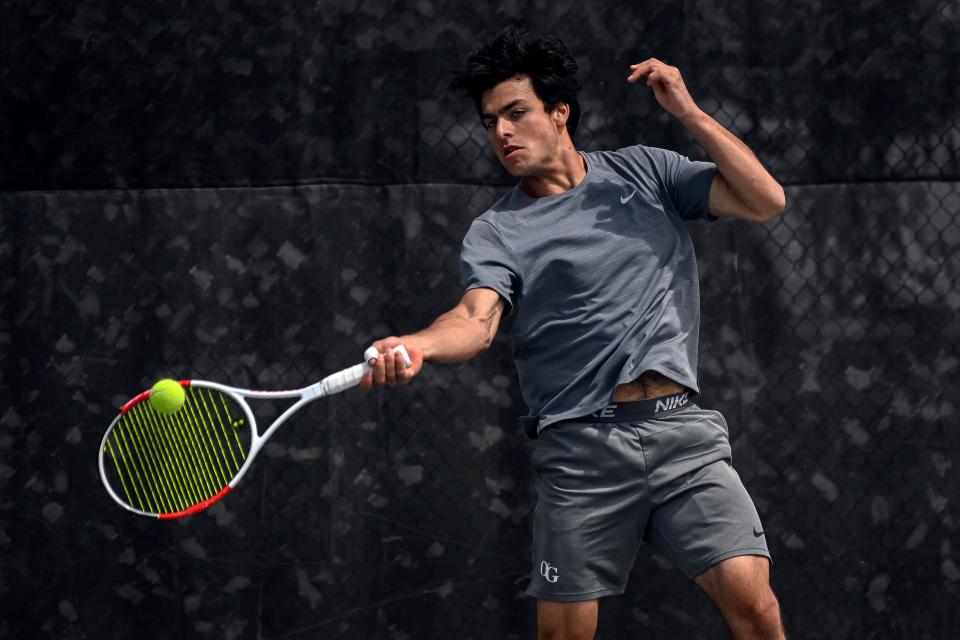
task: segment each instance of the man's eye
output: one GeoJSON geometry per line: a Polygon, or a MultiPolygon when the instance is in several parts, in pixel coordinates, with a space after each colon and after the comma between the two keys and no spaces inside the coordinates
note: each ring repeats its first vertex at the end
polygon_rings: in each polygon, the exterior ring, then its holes
{"type": "Polygon", "coordinates": [[[525,112],[525,110],[517,110],[512,113],[512,117],[516,119],[517,118],[521,117],[525,112]]]}
{"type": "Polygon", "coordinates": [[[492,128],[494,126],[494,122],[492,121],[485,121],[483,124],[484,128],[488,130],[492,128]]]}

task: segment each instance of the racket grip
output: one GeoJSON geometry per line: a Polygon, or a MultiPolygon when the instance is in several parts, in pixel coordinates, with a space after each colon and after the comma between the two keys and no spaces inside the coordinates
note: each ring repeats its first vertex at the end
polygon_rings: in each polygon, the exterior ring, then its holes
{"type": "MultiPolygon", "coordinates": [[[[362,379],[373,368],[368,364],[364,362],[328,376],[316,384],[306,389],[304,393],[304,398],[310,400],[317,397],[335,394],[358,385],[362,379]]],[[[412,361],[404,346],[400,345],[394,348],[393,351],[399,351],[403,357],[406,368],[412,366],[412,361]]],[[[369,349],[365,356],[369,355],[369,349]]]]}
{"type": "Polygon", "coordinates": [[[371,368],[364,363],[362,363],[348,368],[324,378],[319,384],[319,395],[328,395],[335,394],[358,385],[363,377],[371,368]]]}

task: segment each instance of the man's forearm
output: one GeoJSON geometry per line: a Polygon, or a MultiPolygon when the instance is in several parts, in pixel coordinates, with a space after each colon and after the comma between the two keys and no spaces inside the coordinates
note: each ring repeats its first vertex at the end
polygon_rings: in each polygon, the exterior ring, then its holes
{"type": "Polygon", "coordinates": [[[471,359],[488,348],[492,342],[495,331],[495,316],[473,318],[451,311],[440,316],[428,327],[416,333],[401,337],[405,343],[409,343],[421,350],[425,361],[446,364],[461,363],[471,359]]]}
{"type": "Polygon", "coordinates": [[[707,153],[734,194],[750,209],[759,213],[778,213],[785,206],[785,198],[783,188],[766,170],[752,151],[740,140],[706,113],[698,110],[693,113],[682,117],[681,121],[707,153]]]}

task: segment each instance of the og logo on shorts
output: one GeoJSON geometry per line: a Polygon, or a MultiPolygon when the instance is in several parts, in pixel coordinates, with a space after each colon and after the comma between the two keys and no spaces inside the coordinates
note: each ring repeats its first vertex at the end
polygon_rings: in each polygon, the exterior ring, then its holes
{"type": "Polygon", "coordinates": [[[558,568],[551,566],[547,561],[542,561],[540,567],[540,573],[549,583],[556,583],[559,578],[558,568]]]}

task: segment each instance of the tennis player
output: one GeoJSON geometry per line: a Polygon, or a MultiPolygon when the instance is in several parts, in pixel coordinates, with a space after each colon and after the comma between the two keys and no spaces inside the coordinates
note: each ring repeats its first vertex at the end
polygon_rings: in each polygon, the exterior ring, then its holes
{"type": "Polygon", "coordinates": [[[715,601],[735,638],[784,638],[779,606],[769,583],[769,556],[765,532],[754,505],[732,465],[727,423],[721,413],[696,406],[699,317],[698,271],[686,221],[734,218],[763,224],[785,208],[784,190],[742,142],[700,109],[690,95],[678,69],[652,58],[630,66],[627,81],[649,85],[658,103],[688,129],[713,162],[694,162],[672,151],[638,145],[613,151],[577,152],[572,139],[580,117],[576,61],[561,41],[509,28],[471,52],[452,83],[474,101],[496,157],[520,183],[473,222],[462,243],[461,264],[465,293],[457,305],[420,332],[374,342],[381,355],[394,345],[405,344],[415,365],[405,370],[398,355],[378,358],[363,386],[402,384],[418,374],[424,362],[461,363],[489,348],[504,314],[513,314],[511,334],[522,394],[532,414],[522,421],[529,435],[538,439],[533,461],[537,472],[530,595],[538,599],[538,629],[540,638],[594,638],[599,598],[623,592],[640,544],[645,541],[694,580],[715,601]]]}

